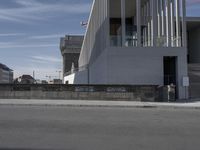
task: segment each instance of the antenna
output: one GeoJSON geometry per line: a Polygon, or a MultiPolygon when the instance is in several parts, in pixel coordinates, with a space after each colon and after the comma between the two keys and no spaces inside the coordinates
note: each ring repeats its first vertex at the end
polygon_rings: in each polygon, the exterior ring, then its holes
{"type": "Polygon", "coordinates": [[[88,23],[89,22],[81,21],[81,23],[80,23],[82,27],[87,27],[88,23]]]}

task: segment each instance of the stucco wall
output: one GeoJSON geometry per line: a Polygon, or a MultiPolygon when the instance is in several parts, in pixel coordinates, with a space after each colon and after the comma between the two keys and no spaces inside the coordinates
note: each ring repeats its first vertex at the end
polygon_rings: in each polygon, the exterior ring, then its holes
{"type": "Polygon", "coordinates": [[[187,50],[184,48],[128,48],[113,47],[105,49],[101,56],[96,59],[96,62],[90,65],[90,73],[89,77],[90,81],[90,84],[114,84],[145,85],[163,85],[164,81],[163,64],[163,56],[177,56],[177,70],[178,94],[180,99],[185,99],[188,94],[184,87],[182,83],[183,77],[188,76],[187,69],[187,61],[186,54],[187,50]]]}

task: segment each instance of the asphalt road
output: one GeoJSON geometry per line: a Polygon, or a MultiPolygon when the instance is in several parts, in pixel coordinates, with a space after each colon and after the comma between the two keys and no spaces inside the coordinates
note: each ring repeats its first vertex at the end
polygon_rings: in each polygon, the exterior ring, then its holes
{"type": "Polygon", "coordinates": [[[49,107],[17,106],[0,106],[0,150],[200,150],[200,110],[196,109],[174,109],[170,108],[166,109],[152,108],[127,108],[79,107],[59,107],[53,106],[49,107]]]}

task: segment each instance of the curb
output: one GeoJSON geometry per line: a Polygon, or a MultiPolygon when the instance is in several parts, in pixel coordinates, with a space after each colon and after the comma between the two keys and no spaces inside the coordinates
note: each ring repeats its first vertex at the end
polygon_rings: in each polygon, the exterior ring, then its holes
{"type": "Polygon", "coordinates": [[[47,100],[5,100],[0,100],[0,106],[32,106],[51,107],[100,107],[125,108],[142,108],[149,109],[156,108],[160,108],[165,109],[163,108],[182,109],[199,109],[200,111],[200,102],[198,103],[158,103],[140,102],[133,102],[115,101],[110,102],[104,101],[71,101],[47,100]]]}

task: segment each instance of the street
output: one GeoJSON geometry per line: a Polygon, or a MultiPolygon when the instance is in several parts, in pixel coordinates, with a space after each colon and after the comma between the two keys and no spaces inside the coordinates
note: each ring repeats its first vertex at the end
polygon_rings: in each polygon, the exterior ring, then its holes
{"type": "Polygon", "coordinates": [[[12,106],[0,105],[0,150],[200,150],[200,109],[196,109],[152,108],[137,108],[87,107],[37,106],[12,106]]]}

